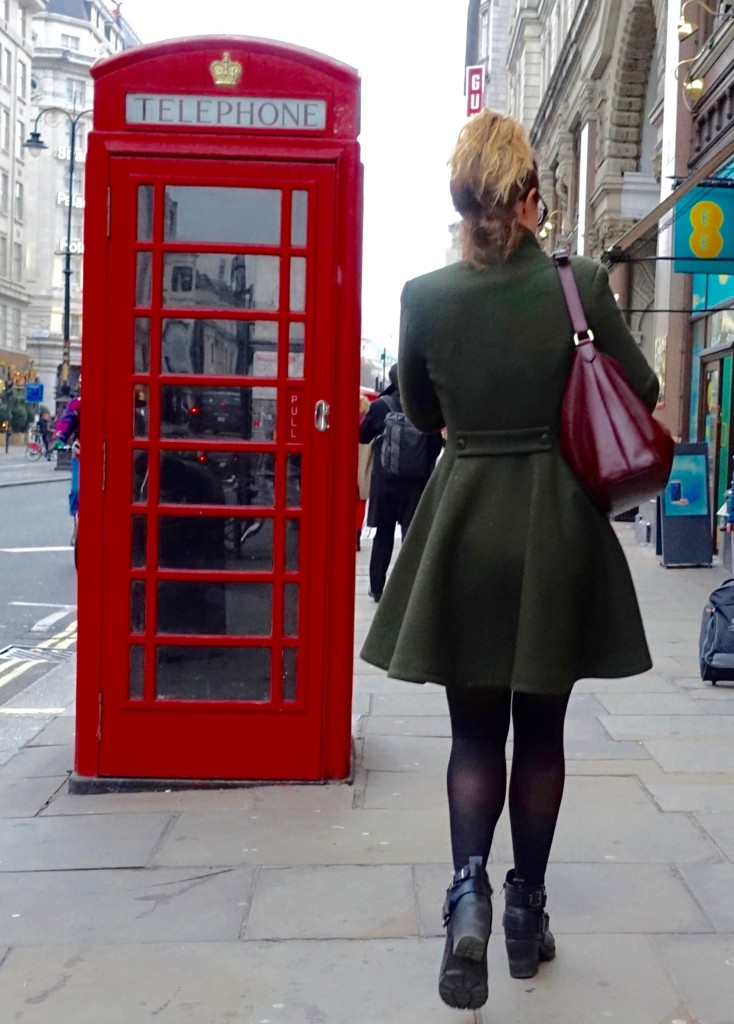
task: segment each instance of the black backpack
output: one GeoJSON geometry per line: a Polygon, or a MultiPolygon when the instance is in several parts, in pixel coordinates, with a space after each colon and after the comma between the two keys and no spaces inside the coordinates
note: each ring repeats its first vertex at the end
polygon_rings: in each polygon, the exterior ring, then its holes
{"type": "Polygon", "coordinates": [[[734,681],[734,579],[730,578],[726,580],[711,593],[709,600],[703,612],[699,645],[699,653],[701,676],[702,680],[711,681],[714,686],[720,680],[734,681]]]}
{"type": "Polygon", "coordinates": [[[381,461],[382,469],[387,477],[395,480],[410,481],[427,480],[430,473],[427,439],[426,435],[417,430],[390,396],[382,395],[383,399],[388,405],[390,409],[385,419],[384,430],[382,436],[381,461]]]}

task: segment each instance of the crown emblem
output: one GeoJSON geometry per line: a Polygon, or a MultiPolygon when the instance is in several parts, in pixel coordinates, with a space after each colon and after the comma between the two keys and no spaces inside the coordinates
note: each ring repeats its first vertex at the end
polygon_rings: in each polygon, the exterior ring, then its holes
{"type": "Polygon", "coordinates": [[[243,68],[240,62],[231,60],[229,51],[225,51],[221,60],[216,60],[211,63],[210,69],[215,85],[220,86],[236,86],[241,78],[243,68]]]}

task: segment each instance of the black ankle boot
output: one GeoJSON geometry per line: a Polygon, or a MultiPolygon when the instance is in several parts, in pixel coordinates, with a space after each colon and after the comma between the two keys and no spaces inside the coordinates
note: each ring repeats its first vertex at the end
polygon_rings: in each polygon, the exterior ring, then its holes
{"type": "Polygon", "coordinates": [[[515,878],[514,870],[510,870],[507,875],[504,887],[505,895],[505,908],[503,923],[510,974],[513,978],[531,978],[537,973],[539,960],[547,961],[555,958],[555,940],[549,929],[549,915],[545,912],[546,900],[545,886],[528,886],[520,879],[515,878]]]}
{"type": "Polygon", "coordinates": [[[488,995],[486,950],[492,923],[491,887],[480,857],[471,857],[468,864],[456,873],[448,890],[443,910],[444,924],[447,929],[446,944],[439,977],[439,995],[448,1006],[461,1009],[476,1009],[485,1004],[488,995]]]}

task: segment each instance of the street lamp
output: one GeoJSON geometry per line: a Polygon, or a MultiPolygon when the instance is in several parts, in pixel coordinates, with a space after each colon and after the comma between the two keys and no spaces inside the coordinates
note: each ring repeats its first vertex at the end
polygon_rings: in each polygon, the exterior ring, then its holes
{"type": "Polygon", "coordinates": [[[40,110],[35,120],[33,129],[23,145],[34,158],[49,147],[42,140],[38,127],[41,118],[53,113],[63,115],[69,123],[69,199],[66,232],[66,243],[64,269],[64,293],[63,338],[61,377],[62,386],[68,384],[70,373],[70,316],[71,294],[71,242],[76,135],[78,126],[82,118],[92,113],[92,109],[85,109],[78,112],[74,109],[70,111],[61,107],[47,107],[40,110]]]}

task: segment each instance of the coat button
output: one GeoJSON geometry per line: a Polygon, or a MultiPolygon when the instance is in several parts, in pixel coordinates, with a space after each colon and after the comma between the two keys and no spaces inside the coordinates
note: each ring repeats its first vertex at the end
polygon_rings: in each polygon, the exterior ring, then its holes
{"type": "Polygon", "coordinates": [[[458,438],[456,442],[456,446],[459,450],[463,450],[466,446],[466,439],[462,438],[458,438]]]}
{"type": "Polygon", "coordinates": [[[551,439],[549,433],[545,432],[543,432],[540,437],[540,440],[542,444],[549,444],[551,439]]]}

